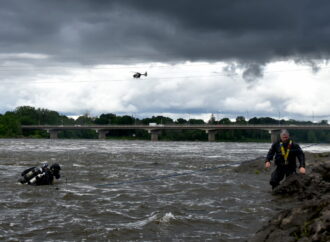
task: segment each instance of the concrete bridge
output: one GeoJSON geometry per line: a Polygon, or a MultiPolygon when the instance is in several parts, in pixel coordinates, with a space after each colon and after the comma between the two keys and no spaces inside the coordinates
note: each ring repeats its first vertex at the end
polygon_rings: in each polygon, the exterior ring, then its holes
{"type": "Polygon", "coordinates": [[[98,133],[99,139],[105,139],[110,130],[146,130],[151,136],[151,141],[157,141],[160,134],[162,130],[204,130],[208,135],[208,141],[215,141],[215,137],[216,133],[222,130],[265,130],[269,132],[272,142],[278,141],[279,134],[281,129],[294,130],[330,130],[330,125],[261,125],[242,124],[242,125],[234,124],[236,125],[225,125],[219,124],[215,125],[205,124],[200,125],[184,124],[185,125],[173,124],[166,125],[158,124],[148,125],[22,125],[21,128],[25,130],[46,130],[50,134],[50,138],[54,139],[58,138],[58,133],[64,130],[94,130],[98,133]]]}

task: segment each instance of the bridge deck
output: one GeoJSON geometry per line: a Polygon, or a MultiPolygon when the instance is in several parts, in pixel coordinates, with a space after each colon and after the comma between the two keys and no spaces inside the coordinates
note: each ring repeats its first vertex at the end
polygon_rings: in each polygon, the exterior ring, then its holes
{"type": "Polygon", "coordinates": [[[330,129],[330,125],[268,125],[211,125],[207,124],[203,125],[157,125],[153,126],[149,125],[22,125],[21,128],[24,129],[32,129],[55,130],[84,130],[88,129],[103,130],[127,130],[131,129],[150,130],[189,130],[193,129],[208,130],[266,130],[278,130],[282,129],[295,130],[326,130],[330,129]]]}

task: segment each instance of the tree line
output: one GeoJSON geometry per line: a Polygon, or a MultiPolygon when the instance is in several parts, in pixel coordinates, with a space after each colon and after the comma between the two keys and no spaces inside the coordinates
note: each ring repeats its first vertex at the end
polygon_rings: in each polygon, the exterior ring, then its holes
{"type": "MultiPolygon", "coordinates": [[[[327,120],[323,120],[316,124],[310,121],[284,120],[278,120],[268,117],[256,117],[246,120],[244,116],[238,116],[235,121],[225,118],[218,120],[212,114],[208,122],[201,119],[191,119],[187,120],[182,118],[176,120],[163,116],[153,116],[149,118],[140,119],[127,115],[122,116],[110,113],[102,114],[97,117],[93,117],[87,114],[80,116],[76,119],[70,118],[55,111],[27,106],[22,106],[17,108],[13,111],[9,111],[4,114],[0,114],[0,138],[48,138],[49,134],[44,130],[22,130],[20,125],[105,125],[109,124],[126,125],[140,124],[147,125],[150,123],[165,124],[260,124],[275,124],[308,125],[328,124],[327,120]]],[[[270,142],[270,136],[267,131],[257,130],[221,130],[216,135],[216,141],[253,142],[270,142]]],[[[201,130],[164,130],[159,137],[160,140],[179,141],[208,141],[207,133],[201,130]]],[[[321,143],[326,143],[330,142],[330,133],[326,130],[292,130],[291,134],[297,142],[321,143]]],[[[115,139],[141,139],[150,140],[150,135],[146,130],[110,130],[108,138],[115,139]]],[[[98,134],[92,130],[66,130],[59,133],[59,138],[94,139],[98,139],[98,134]]]]}

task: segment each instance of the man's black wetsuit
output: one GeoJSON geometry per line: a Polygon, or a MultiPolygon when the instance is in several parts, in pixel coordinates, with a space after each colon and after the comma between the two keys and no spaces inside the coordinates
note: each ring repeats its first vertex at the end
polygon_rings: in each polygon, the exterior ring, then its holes
{"type": "Polygon", "coordinates": [[[274,189],[280,182],[286,175],[286,177],[296,172],[296,157],[299,162],[299,167],[305,167],[305,157],[303,152],[299,145],[291,141],[291,146],[290,143],[290,139],[285,143],[280,142],[282,141],[275,142],[271,147],[267,155],[266,162],[272,160],[275,154],[275,160],[276,170],[272,173],[270,183],[274,189]],[[288,154],[287,160],[287,164],[285,164],[285,159],[283,153],[283,151],[287,152],[289,146],[290,146],[290,150],[288,154]],[[284,151],[281,150],[281,143],[283,145],[284,151]]]}

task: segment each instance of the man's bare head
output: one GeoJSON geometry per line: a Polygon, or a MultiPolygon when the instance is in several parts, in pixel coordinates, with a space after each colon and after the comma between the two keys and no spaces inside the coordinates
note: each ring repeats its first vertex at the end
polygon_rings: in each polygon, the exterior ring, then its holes
{"type": "Polygon", "coordinates": [[[280,137],[281,141],[285,143],[286,142],[289,140],[289,136],[290,136],[288,131],[286,130],[281,130],[280,137]]]}

